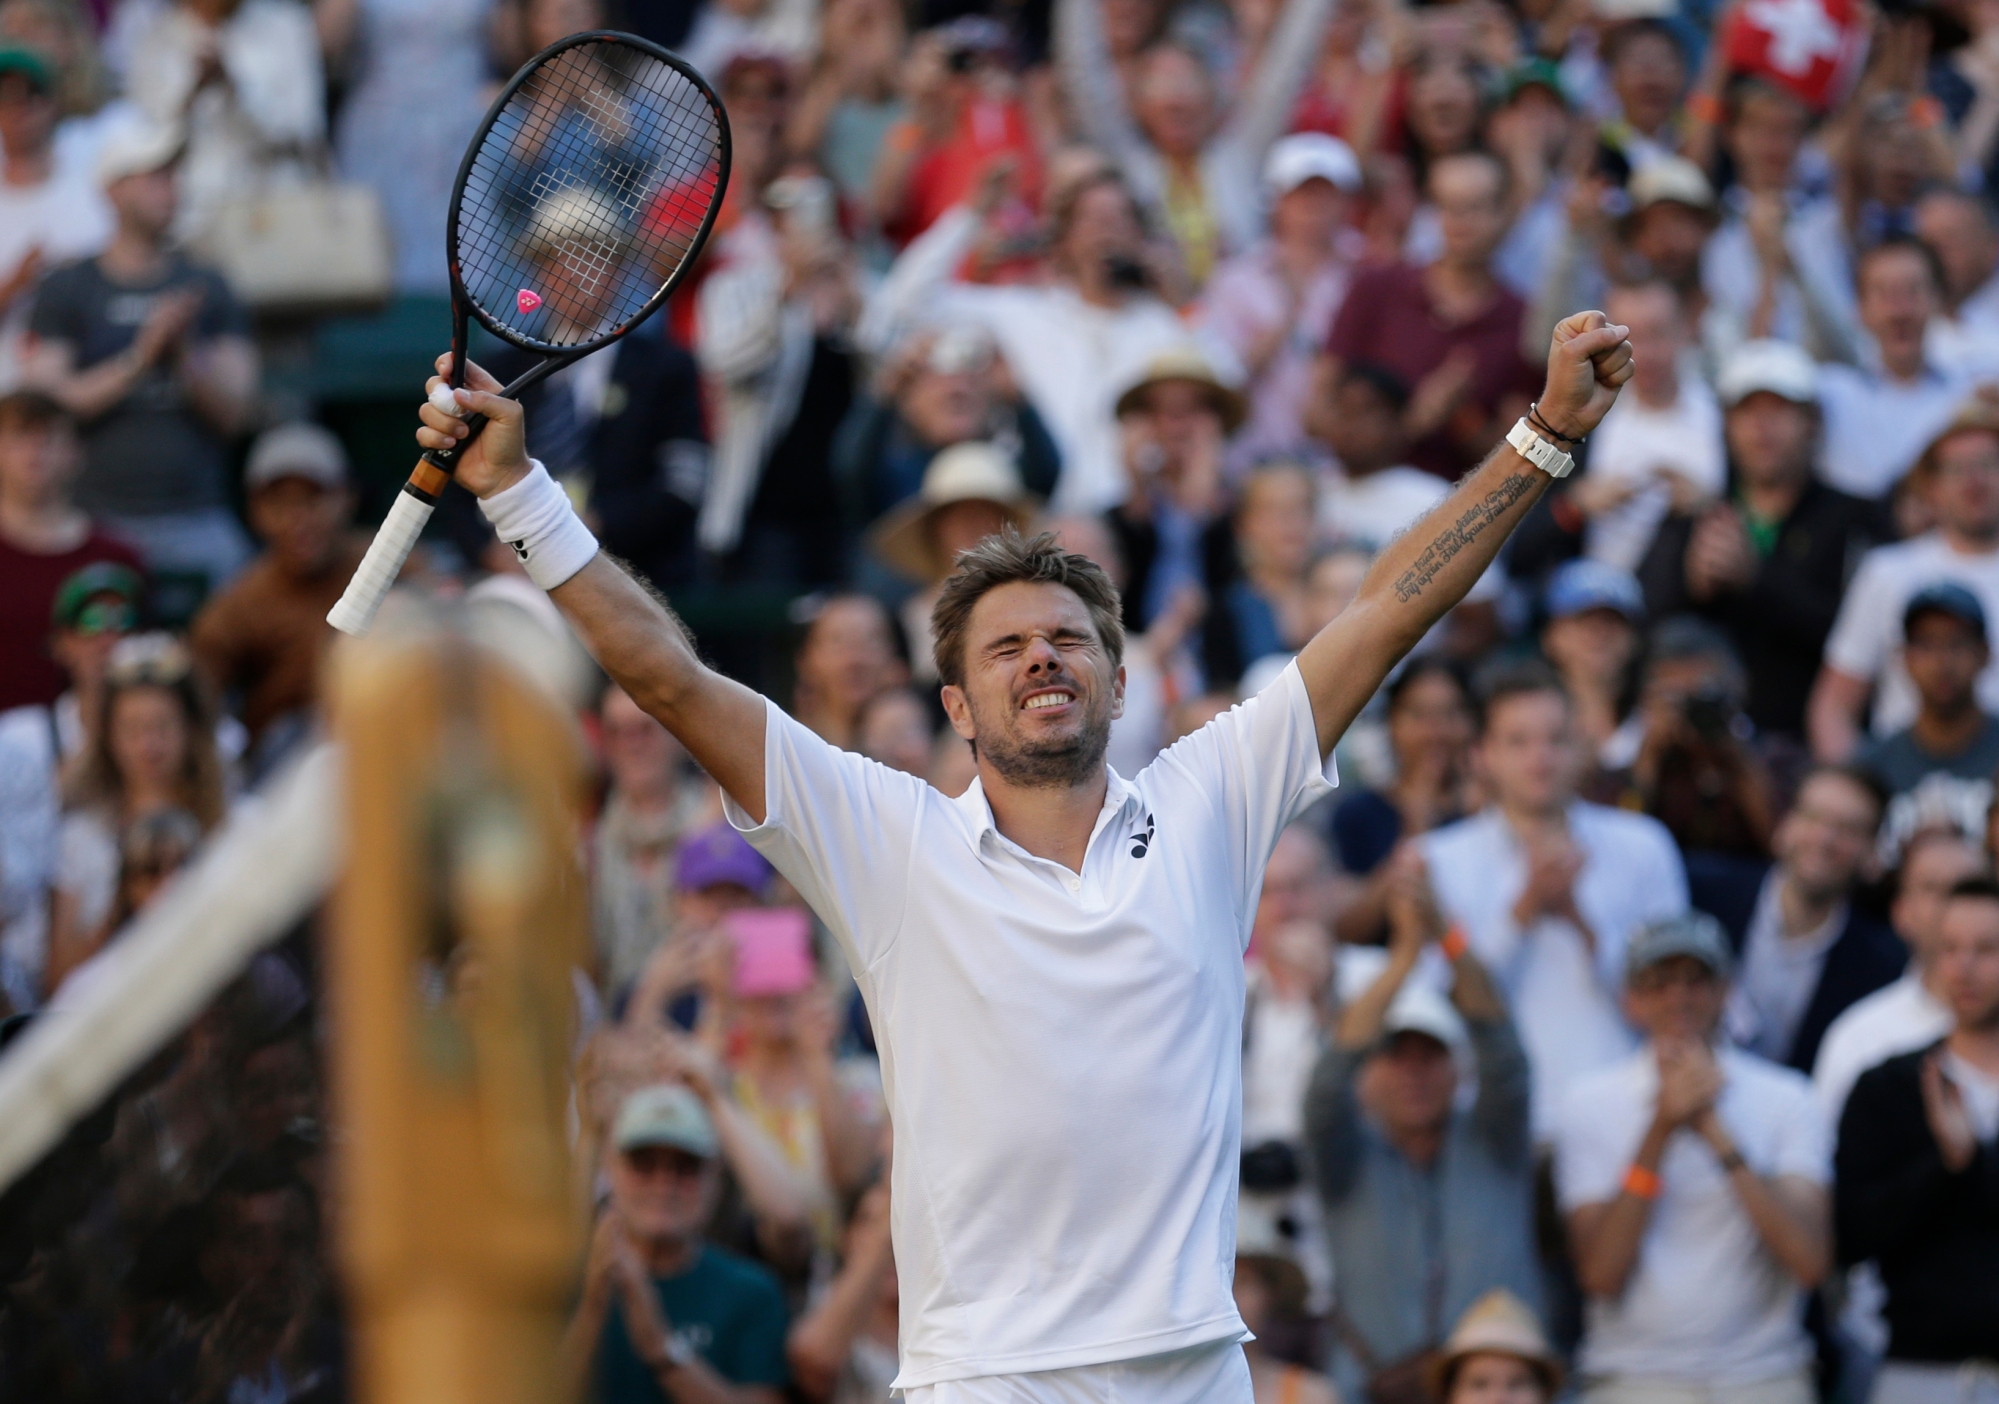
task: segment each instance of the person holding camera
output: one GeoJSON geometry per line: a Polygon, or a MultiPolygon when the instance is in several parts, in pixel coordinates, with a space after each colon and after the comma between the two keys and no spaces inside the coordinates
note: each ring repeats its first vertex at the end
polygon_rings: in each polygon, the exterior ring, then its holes
{"type": "Polygon", "coordinates": [[[1445,927],[1420,855],[1408,848],[1393,861],[1389,951],[1374,981],[1342,1010],[1330,1045],[1317,1062],[1305,1101],[1306,1153],[1324,1209],[1324,1232],[1338,1273],[1332,1370],[1342,1398],[1357,1404],[1415,1404],[1424,1398],[1428,1362],[1452,1323],[1487,1292],[1500,1287],[1531,1303],[1540,1299],[1537,1260],[1532,1238],[1534,1165],[1527,1058],[1496,984],[1456,926],[1445,927]],[[1450,968],[1448,1001],[1418,968],[1434,962],[1450,968]],[[1456,1104],[1460,1082],[1475,1072],[1477,1093],[1467,1108],[1456,1104]]]}
{"type": "Polygon", "coordinates": [[[1725,635],[1701,619],[1687,616],[1667,620],[1653,631],[1641,689],[1642,738],[1629,772],[1628,801],[1663,823],[1683,851],[1759,858],[1768,852],[1773,820],[1772,782],[1766,763],[1752,747],[1754,728],[1742,708],[1747,685],[1744,667],[1725,635]]]}

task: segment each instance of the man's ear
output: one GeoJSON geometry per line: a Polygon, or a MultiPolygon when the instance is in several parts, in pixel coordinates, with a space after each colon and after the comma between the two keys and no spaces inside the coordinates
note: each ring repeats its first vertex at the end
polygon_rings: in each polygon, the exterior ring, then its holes
{"type": "Polygon", "coordinates": [[[940,698],[952,728],[957,735],[968,742],[976,743],[976,730],[967,698],[962,688],[955,685],[944,685],[940,692],[940,698]]]}
{"type": "Polygon", "coordinates": [[[1120,663],[1115,672],[1111,714],[1113,721],[1123,716],[1127,678],[1127,671],[1124,665],[1120,663]]]}

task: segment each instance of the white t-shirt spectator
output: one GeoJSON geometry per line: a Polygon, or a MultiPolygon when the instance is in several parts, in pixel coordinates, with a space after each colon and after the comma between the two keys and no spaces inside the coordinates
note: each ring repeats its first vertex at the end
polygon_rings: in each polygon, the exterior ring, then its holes
{"type": "MultiPolygon", "coordinates": [[[[1697,1381],[1709,1385],[1745,1385],[1780,1377],[1808,1365],[1813,1349],[1802,1325],[1804,1291],[1765,1248],[1710,1146],[1685,1129],[1671,1138],[1660,1166],[1661,1189],[1624,1292],[1617,1299],[1590,1298],[1578,1364],[1581,1375],[1697,1381]]],[[[1655,1111],[1658,1078],[1655,1054],[1649,1047],[1576,1083],[1562,1105],[1555,1143],[1556,1187],[1564,1212],[1614,1199],[1655,1111]]],[[[1764,1177],[1793,1176],[1824,1186],[1830,1181],[1831,1135],[1804,1076],[1732,1048],[1717,1052],[1724,1083],[1716,1112],[1751,1170],[1764,1177]]]]}
{"type": "MultiPolygon", "coordinates": [[[[16,186],[0,181],[0,282],[12,277],[26,257],[39,252],[43,270],[101,252],[114,229],[110,208],[89,173],[59,168],[50,179],[32,186],[16,186]]],[[[33,298],[25,293],[0,311],[0,395],[18,387],[20,348],[33,298]]]]}
{"type": "Polygon", "coordinates": [[[1683,373],[1680,379],[1680,392],[1674,404],[1663,408],[1648,407],[1633,393],[1622,394],[1591,437],[1589,475],[1644,484],[1632,498],[1590,520],[1585,537],[1585,555],[1628,572],[1635,572],[1671,506],[1672,489],[1665,473],[1680,475],[1709,496],[1719,496],[1727,485],[1721,409],[1712,391],[1695,374],[1683,373]]]}
{"type": "Polygon", "coordinates": [[[879,1042],[884,1087],[895,1127],[892,1228],[902,1301],[900,1387],[1118,1361],[1246,1337],[1231,1292],[1241,1117],[1245,952],[1268,857],[1285,823],[1329,793],[1308,693],[1294,664],[1270,688],[1171,746],[1131,782],[1113,774],[1079,873],[1028,853],[998,832],[980,782],[953,801],[920,780],[830,746],[772,704],[766,709],[766,822],[756,826],[732,803],[729,817],[806,899],[839,941],[864,995],[879,1042]]]}
{"type": "Polygon", "coordinates": [[[1849,1093],[1860,1075],[1890,1058],[1931,1045],[1951,1030],[1954,1016],[1926,988],[1919,973],[1912,969],[1893,983],[1857,1001],[1833,1020],[1823,1038],[1813,1068],[1813,1088],[1828,1122],[1836,1128],[1849,1093]]]}
{"type": "MultiPolygon", "coordinates": [[[[1876,682],[1871,731],[1886,736],[1913,724],[1920,705],[1902,662],[1903,614],[1908,600],[1920,589],[1946,579],[1964,586],[1978,597],[1989,618],[1999,618],[1999,550],[1967,555],[1953,550],[1934,532],[1868,551],[1852,579],[1825,648],[1825,662],[1847,676],[1876,682]]],[[[1988,711],[1999,711],[1999,657],[1978,678],[1978,702],[1988,711]]]]}
{"type": "Polygon", "coordinates": [[[1670,835],[1655,819],[1578,801],[1569,811],[1570,835],[1586,856],[1576,882],[1577,906],[1595,936],[1594,958],[1582,934],[1569,922],[1545,917],[1522,929],[1511,911],[1526,883],[1526,853],[1507,821],[1493,808],[1419,839],[1442,910],[1462,926],[1472,950],[1489,967],[1508,996],[1532,1067],[1535,1138],[1545,1142],[1553,1130],[1555,1113],[1574,1079],[1612,1064],[1635,1048],[1638,1039],[1623,1018],[1619,1003],[1628,935],[1640,925],[1686,912],[1689,901],[1684,866],[1670,835]]]}
{"type": "Polygon", "coordinates": [[[1828,484],[1851,495],[1870,499],[1882,497],[1908,472],[1928,444],[1948,424],[1973,386],[1963,374],[1929,368],[1913,383],[1895,382],[1876,372],[1839,364],[1820,366],[1819,385],[1824,424],[1821,476],[1828,484]]]}

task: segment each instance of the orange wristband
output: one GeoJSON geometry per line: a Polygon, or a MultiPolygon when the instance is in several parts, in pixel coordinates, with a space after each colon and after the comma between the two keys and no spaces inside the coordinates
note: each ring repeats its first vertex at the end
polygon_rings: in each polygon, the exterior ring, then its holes
{"type": "Polygon", "coordinates": [[[1654,1200],[1659,1196],[1662,1186],[1658,1173],[1634,1162],[1628,1169],[1622,1183],[1622,1190],[1637,1198],[1649,1201],[1654,1200]]]}
{"type": "Polygon", "coordinates": [[[1447,929],[1439,941],[1439,947],[1447,959],[1454,963],[1467,953],[1468,941],[1461,927],[1454,925],[1447,929]]]}
{"type": "Polygon", "coordinates": [[[1699,122],[1709,125],[1720,125],[1725,119],[1725,108],[1721,99],[1710,93],[1694,93],[1685,100],[1685,108],[1689,116],[1699,122]]]}

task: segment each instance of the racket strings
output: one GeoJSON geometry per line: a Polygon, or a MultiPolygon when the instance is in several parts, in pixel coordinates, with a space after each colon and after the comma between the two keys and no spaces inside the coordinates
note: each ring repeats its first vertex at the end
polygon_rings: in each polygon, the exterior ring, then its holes
{"type": "Polygon", "coordinates": [[[722,118],[705,92],[672,66],[638,49],[606,40],[577,45],[550,58],[517,89],[482,139],[469,168],[454,227],[459,276],[468,296],[486,317],[513,336],[553,349],[578,346],[608,336],[643,310],[691,254],[721,181],[722,118]]]}

